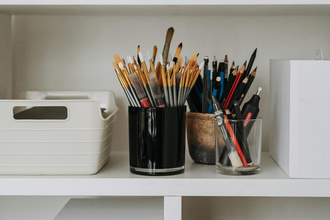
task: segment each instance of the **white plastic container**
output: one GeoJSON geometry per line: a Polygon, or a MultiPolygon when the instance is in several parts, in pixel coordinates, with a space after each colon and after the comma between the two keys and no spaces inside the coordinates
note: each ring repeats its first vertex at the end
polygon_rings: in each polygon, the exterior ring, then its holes
{"type": "Polygon", "coordinates": [[[113,92],[102,91],[92,92],[85,91],[71,92],[61,92],[54,91],[50,92],[28,92],[24,93],[20,96],[21,100],[0,100],[0,174],[94,174],[108,161],[112,138],[114,123],[118,109],[116,105],[113,92]],[[45,107],[64,107],[66,110],[66,118],[56,119],[33,119],[29,118],[19,119],[15,119],[14,114],[27,109],[45,107]]]}
{"type": "Polygon", "coordinates": [[[330,178],[330,169],[328,156],[330,155],[330,131],[329,127],[330,123],[329,111],[330,107],[329,96],[330,66],[330,61],[310,60],[271,60],[270,65],[270,89],[271,113],[269,116],[271,123],[269,136],[270,142],[269,149],[269,153],[290,178],[330,178]]]}

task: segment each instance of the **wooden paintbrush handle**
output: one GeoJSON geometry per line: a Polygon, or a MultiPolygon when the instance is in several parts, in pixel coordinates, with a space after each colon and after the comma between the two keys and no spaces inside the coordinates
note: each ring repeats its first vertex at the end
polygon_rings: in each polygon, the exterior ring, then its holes
{"type": "Polygon", "coordinates": [[[169,43],[165,43],[164,46],[162,55],[163,57],[163,62],[166,66],[167,63],[168,55],[170,47],[170,44],[169,43]]]}

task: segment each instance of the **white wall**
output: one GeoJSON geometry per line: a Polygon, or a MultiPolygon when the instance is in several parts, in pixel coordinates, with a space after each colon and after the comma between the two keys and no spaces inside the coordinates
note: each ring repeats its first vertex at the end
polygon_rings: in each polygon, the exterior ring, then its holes
{"type": "Polygon", "coordinates": [[[12,69],[11,71],[12,63],[12,53],[11,24],[11,16],[9,15],[4,14],[0,14],[0,98],[2,99],[11,98],[12,84],[12,79],[11,81],[12,73],[11,75],[12,69]]]}
{"type": "Polygon", "coordinates": [[[250,98],[259,86],[264,87],[261,96],[260,117],[264,118],[263,141],[263,150],[268,150],[268,141],[269,113],[269,60],[274,58],[279,59],[314,59],[316,49],[323,48],[325,58],[330,59],[330,16],[180,16],[151,16],[122,16],[27,16],[22,15],[13,17],[13,97],[18,97],[19,93],[26,90],[112,90],[116,93],[117,103],[120,109],[114,141],[113,150],[128,150],[128,139],[127,100],[112,69],[113,55],[117,53],[124,58],[128,55],[136,54],[137,45],[141,44],[141,50],[146,56],[146,49],[151,51],[155,43],[161,52],[163,46],[167,27],[173,26],[175,30],[170,53],[174,54],[178,43],[183,42],[183,54],[189,57],[195,50],[200,53],[200,63],[205,55],[212,57],[216,55],[219,61],[227,53],[230,64],[233,59],[240,65],[249,58],[254,49],[258,47],[258,53],[254,64],[258,66],[257,76],[246,98],[250,98]]]}

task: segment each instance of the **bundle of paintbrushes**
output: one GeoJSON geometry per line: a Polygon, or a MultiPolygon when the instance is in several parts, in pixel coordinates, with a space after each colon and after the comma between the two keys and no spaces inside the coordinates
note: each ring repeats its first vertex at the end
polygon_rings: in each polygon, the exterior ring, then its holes
{"type": "Polygon", "coordinates": [[[157,47],[154,45],[153,56],[151,57],[148,50],[149,69],[140,50],[140,46],[138,46],[137,57],[137,62],[135,57],[128,56],[126,61],[120,58],[118,54],[114,55],[115,62],[113,65],[117,76],[126,95],[130,105],[136,107],[174,107],[183,106],[198,78],[203,67],[203,62],[198,66],[197,60],[198,54],[194,53],[188,61],[186,57],[183,61],[181,53],[182,45],[181,42],[177,49],[174,58],[169,53],[170,43],[174,32],[174,28],[169,28],[167,32],[163,53],[159,55],[159,61],[155,68],[155,62],[157,51],[157,47]]]}

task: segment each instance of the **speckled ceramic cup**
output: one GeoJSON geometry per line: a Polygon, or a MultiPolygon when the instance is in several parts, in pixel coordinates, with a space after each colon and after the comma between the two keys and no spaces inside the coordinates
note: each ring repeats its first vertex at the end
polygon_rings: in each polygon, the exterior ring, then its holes
{"type": "MultiPolygon", "coordinates": [[[[197,113],[193,112],[187,112],[186,115],[187,134],[189,153],[191,157],[195,162],[200,163],[214,165],[215,163],[215,145],[214,118],[214,114],[197,113]]],[[[220,137],[219,140],[223,140],[220,137]]]]}

